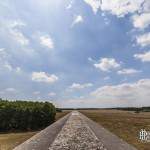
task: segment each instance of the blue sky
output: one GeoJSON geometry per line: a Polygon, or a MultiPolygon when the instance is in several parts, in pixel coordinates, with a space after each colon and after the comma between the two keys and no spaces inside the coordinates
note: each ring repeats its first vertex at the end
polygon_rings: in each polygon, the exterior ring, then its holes
{"type": "Polygon", "coordinates": [[[0,2],[0,91],[0,97],[10,99],[33,100],[41,101],[46,100],[51,101],[60,107],[109,107],[132,106],[146,106],[150,105],[150,17],[150,0],[96,0],[54,0],[21,0],[6,0],[0,2]]]}

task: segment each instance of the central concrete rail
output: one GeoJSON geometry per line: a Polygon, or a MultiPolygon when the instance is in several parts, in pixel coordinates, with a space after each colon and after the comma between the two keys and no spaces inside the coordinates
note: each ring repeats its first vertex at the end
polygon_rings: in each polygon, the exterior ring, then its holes
{"type": "Polygon", "coordinates": [[[22,144],[16,147],[14,150],[135,150],[137,149],[128,144],[124,141],[108,131],[101,126],[96,123],[77,111],[73,111],[73,112],[67,115],[53,124],[51,125],[22,144]]]}

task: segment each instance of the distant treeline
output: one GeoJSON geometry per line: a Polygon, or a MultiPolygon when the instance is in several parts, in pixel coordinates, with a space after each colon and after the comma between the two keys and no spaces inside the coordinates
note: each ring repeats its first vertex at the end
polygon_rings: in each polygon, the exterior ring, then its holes
{"type": "Polygon", "coordinates": [[[60,108],[56,108],[56,112],[62,112],[62,109],[60,108]]]}
{"type": "Polygon", "coordinates": [[[150,112],[150,107],[126,107],[122,108],[111,108],[114,109],[120,110],[129,111],[142,112],[150,112]]]}
{"type": "Polygon", "coordinates": [[[150,112],[150,107],[118,107],[114,108],[59,108],[62,110],[101,110],[105,109],[112,110],[110,109],[121,110],[128,111],[143,112],[150,112]]]}
{"type": "Polygon", "coordinates": [[[22,101],[9,101],[0,99],[0,131],[19,130],[33,130],[43,128],[54,122],[55,118],[56,111],[55,107],[52,103],[46,102],[40,102],[22,101]]]}

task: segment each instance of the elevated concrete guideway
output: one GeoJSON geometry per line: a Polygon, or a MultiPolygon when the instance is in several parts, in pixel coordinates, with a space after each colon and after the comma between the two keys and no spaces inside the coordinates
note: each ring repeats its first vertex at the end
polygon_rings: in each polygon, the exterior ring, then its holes
{"type": "Polygon", "coordinates": [[[82,149],[89,150],[106,150],[103,145],[100,141],[96,136],[94,133],[89,127],[82,117],[78,112],[73,112],[71,116],[69,118],[56,138],[49,149],[50,150],[81,150],[79,149],[84,150],[82,149]]]}
{"type": "Polygon", "coordinates": [[[124,141],[108,131],[101,126],[96,123],[77,111],[74,111],[59,120],[42,131],[20,145],[15,148],[14,150],[135,150],[137,149],[128,144],[124,141]]]}

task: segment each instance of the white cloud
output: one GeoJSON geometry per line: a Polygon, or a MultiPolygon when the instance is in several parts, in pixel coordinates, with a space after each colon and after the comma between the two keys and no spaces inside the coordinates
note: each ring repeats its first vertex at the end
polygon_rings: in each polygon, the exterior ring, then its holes
{"type": "MultiPolygon", "coordinates": [[[[128,14],[130,14],[132,19],[133,26],[136,28],[143,29],[147,28],[150,24],[150,1],[148,0],[84,0],[84,2],[88,4],[92,8],[94,13],[96,13],[100,8],[103,12],[104,11],[108,12],[118,17],[123,17],[128,14]]],[[[150,42],[149,37],[142,37],[145,39],[139,38],[141,39],[137,39],[138,44],[142,45],[143,46],[149,45],[150,42]]],[[[105,19],[106,26],[108,23],[109,25],[109,20],[107,19],[105,19]]]]}
{"type": "Polygon", "coordinates": [[[33,94],[35,95],[39,95],[40,93],[40,91],[34,91],[33,94]]]}
{"type": "Polygon", "coordinates": [[[12,59],[10,53],[9,55],[5,48],[0,48],[0,70],[6,71],[5,70],[9,71],[13,71],[17,73],[20,73],[21,72],[21,68],[19,67],[13,67],[10,62],[10,59],[12,59]]]}
{"type": "Polygon", "coordinates": [[[11,22],[10,22],[9,26],[12,28],[20,27],[25,26],[26,26],[25,22],[24,22],[20,20],[15,20],[11,22]]]}
{"type": "Polygon", "coordinates": [[[95,63],[94,66],[99,69],[103,71],[109,71],[113,69],[116,69],[120,67],[120,64],[113,58],[101,58],[99,61],[99,63],[95,63]]]}
{"type": "Polygon", "coordinates": [[[96,63],[97,61],[90,57],[88,57],[88,61],[92,63],[96,63]]]}
{"type": "Polygon", "coordinates": [[[0,69],[5,69],[9,71],[12,71],[13,69],[11,65],[8,61],[8,60],[10,56],[9,56],[4,48],[1,48],[0,51],[0,69]]]}
{"type": "Polygon", "coordinates": [[[98,13],[97,12],[101,5],[100,0],[84,0],[85,2],[86,3],[91,7],[94,13],[98,13]]]}
{"type": "Polygon", "coordinates": [[[24,36],[22,32],[16,29],[12,29],[14,30],[10,30],[10,33],[14,40],[21,44],[22,45],[28,45],[29,44],[29,40],[24,36]]]}
{"type": "Polygon", "coordinates": [[[5,48],[0,48],[0,59],[6,59],[4,58],[8,57],[8,53],[7,55],[6,50],[5,48]]]}
{"type": "Polygon", "coordinates": [[[71,9],[73,4],[73,0],[71,0],[67,6],[66,9],[71,9]]]}
{"type": "Polygon", "coordinates": [[[133,13],[140,10],[141,8],[141,6],[144,1],[145,0],[83,0],[92,7],[94,13],[96,13],[101,7],[101,10],[106,11],[108,11],[115,15],[119,17],[121,17],[129,13],[133,13]]]}
{"type": "Polygon", "coordinates": [[[141,72],[141,71],[135,69],[129,68],[127,69],[123,69],[118,71],[117,73],[121,75],[121,74],[126,75],[135,74],[141,72]]]}
{"type": "Polygon", "coordinates": [[[101,10],[106,11],[108,11],[114,15],[116,15],[118,17],[123,17],[127,14],[129,13],[133,13],[140,10],[142,6],[142,2],[143,4],[144,0],[101,0],[101,10]]]}
{"type": "Polygon", "coordinates": [[[11,65],[7,62],[4,62],[3,67],[9,70],[10,71],[14,70],[13,69],[11,65]]]}
{"type": "Polygon", "coordinates": [[[24,56],[23,60],[24,59],[27,57],[29,58],[34,55],[34,57],[36,53],[30,46],[31,42],[30,44],[30,37],[29,39],[26,35],[27,31],[24,30],[26,26],[26,24],[24,22],[16,20],[10,20],[7,18],[2,18],[1,22],[0,23],[1,28],[0,29],[1,37],[5,40],[3,41],[7,41],[7,47],[10,48],[6,50],[10,56],[11,54],[13,58],[11,60],[12,63],[15,57],[17,59],[19,58],[20,60],[20,57],[24,56]]]}
{"type": "Polygon", "coordinates": [[[137,59],[139,59],[143,62],[150,62],[150,51],[144,53],[142,54],[136,54],[133,56],[137,59]]]}
{"type": "Polygon", "coordinates": [[[25,37],[25,36],[20,29],[20,28],[25,26],[27,25],[23,22],[19,20],[16,20],[12,21],[6,22],[4,29],[5,28],[6,31],[7,29],[6,33],[8,30],[8,34],[11,39],[15,41],[21,45],[22,45],[24,46],[29,44],[29,39],[25,37]]]}
{"type": "Polygon", "coordinates": [[[93,86],[93,84],[91,83],[80,84],[78,83],[74,83],[68,88],[74,90],[78,90],[86,88],[93,86]]]}
{"type": "Polygon", "coordinates": [[[117,105],[121,105],[126,106],[126,105],[131,106],[130,104],[132,104],[132,106],[143,105],[149,105],[150,103],[149,99],[150,95],[150,79],[142,79],[134,83],[125,83],[117,85],[110,85],[101,87],[97,89],[93,92],[90,94],[93,96],[97,99],[97,102],[101,103],[102,101],[106,104],[107,103],[114,103],[117,107],[117,105]]]}
{"type": "Polygon", "coordinates": [[[146,12],[150,12],[150,1],[149,0],[145,0],[143,4],[143,8],[142,6],[143,10],[141,11],[146,12]]]}
{"type": "MultiPolygon", "coordinates": [[[[5,69],[9,71],[13,71],[18,74],[22,72],[20,71],[22,71],[20,67],[16,67],[16,68],[12,66],[9,62],[5,61],[4,61],[2,65],[4,65],[0,68],[3,69],[5,69]]],[[[1,64],[0,63],[0,65],[1,65],[1,64]]]]}
{"type": "Polygon", "coordinates": [[[143,35],[137,36],[136,41],[137,39],[137,43],[143,47],[149,45],[150,45],[150,32],[144,34],[143,35]]]}
{"type": "Polygon", "coordinates": [[[140,15],[135,15],[132,17],[133,21],[133,23],[134,27],[138,28],[143,29],[149,26],[150,24],[150,13],[144,13],[140,15]]]}
{"type": "Polygon", "coordinates": [[[79,16],[76,16],[72,24],[73,27],[75,24],[76,24],[84,22],[83,21],[83,17],[81,15],[77,15],[79,16]]]}
{"type": "Polygon", "coordinates": [[[57,94],[55,92],[52,92],[48,93],[48,96],[55,96],[57,94]]]}
{"type": "Polygon", "coordinates": [[[18,91],[14,88],[7,88],[3,91],[14,93],[18,91]]]}
{"type": "Polygon", "coordinates": [[[39,37],[40,41],[40,44],[48,48],[53,49],[54,48],[54,44],[52,38],[48,35],[43,35],[39,37]]]}
{"type": "Polygon", "coordinates": [[[123,17],[127,14],[129,13],[132,14],[137,12],[140,13],[146,12],[150,12],[150,4],[149,0],[84,0],[84,2],[88,4],[92,9],[95,14],[100,8],[103,11],[107,11],[114,15],[116,15],[118,17],[123,17]]]}
{"type": "Polygon", "coordinates": [[[16,67],[16,73],[21,73],[22,69],[20,67],[16,67]]]}
{"type": "Polygon", "coordinates": [[[5,49],[4,48],[0,48],[0,52],[4,52],[5,49]]]}
{"type": "Polygon", "coordinates": [[[52,83],[56,82],[58,79],[58,77],[56,75],[52,74],[48,74],[44,72],[33,72],[32,75],[32,80],[38,82],[52,83]]]}
{"type": "Polygon", "coordinates": [[[149,98],[150,96],[150,79],[141,79],[135,82],[119,84],[115,85],[108,85],[102,86],[93,91],[87,95],[83,97],[75,97],[63,100],[58,103],[63,107],[69,107],[80,108],[85,107],[89,108],[94,107],[98,108],[99,107],[105,108],[110,107],[134,107],[149,106],[150,104],[149,98]]]}
{"type": "Polygon", "coordinates": [[[88,61],[93,62],[93,59],[90,57],[88,57],[88,61]]]}
{"type": "Polygon", "coordinates": [[[1,91],[0,92],[1,95],[5,96],[5,97],[5,98],[10,95],[14,95],[15,93],[15,95],[19,93],[19,91],[14,88],[10,87],[5,89],[4,89],[1,91]],[[4,95],[8,95],[6,96],[4,95]]]}

